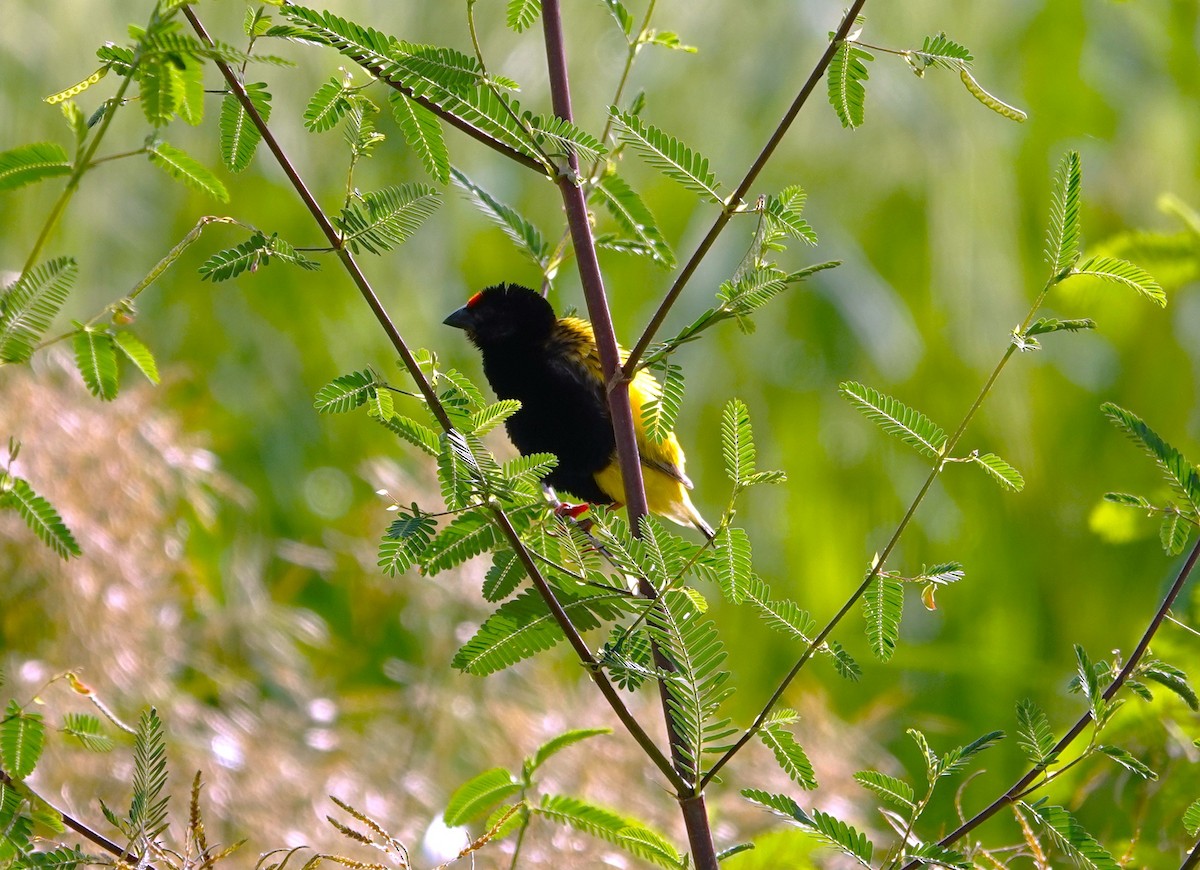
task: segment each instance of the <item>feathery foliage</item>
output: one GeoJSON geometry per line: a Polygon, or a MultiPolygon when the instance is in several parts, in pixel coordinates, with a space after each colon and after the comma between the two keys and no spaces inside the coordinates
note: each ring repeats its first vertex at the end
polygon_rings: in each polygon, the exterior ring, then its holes
{"type": "Polygon", "coordinates": [[[450,161],[439,118],[429,110],[398,91],[392,91],[388,97],[393,110],[393,114],[408,145],[417,155],[430,177],[442,184],[448,183],[450,179],[450,161]]]}
{"type": "Polygon", "coordinates": [[[345,413],[366,404],[369,397],[375,393],[380,383],[374,372],[368,368],[360,372],[354,372],[337,377],[318,391],[314,401],[314,406],[319,413],[345,413]]]}
{"type": "MultiPolygon", "coordinates": [[[[223,97],[219,123],[221,160],[232,172],[243,172],[250,164],[262,135],[242,103],[230,92],[223,97]]],[[[266,89],[266,83],[246,83],[243,87],[252,105],[265,123],[269,120],[271,112],[271,95],[266,89]]]]}
{"type": "Polygon", "coordinates": [[[632,147],[653,167],[690,190],[718,204],[723,203],[723,198],[718,192],[718,184],[709,167],[708,159],[681,141],[654,126],[645,124],[637,115],[620,111],[617,107],[610,107],[610,116],[619,131],[621,140],[632,147]]]}
{"type": "Polygon", "coordinates": [[[481,211],[504,231],[522,253],[531,259],[540,269],[545,270],[549,261],[550,247],[536,227],[511,207],[497,199],[458,169],[451,166],[450,172],[452,179],[460,188],[466,192],[481,211]]]}
{"type": "Polygon", "coordinates": [[[1117,870],[1121,866],[1078,821],[1072,814],[1063,807],[1038,803],[1032,805],[1022,802],[1018,806],[1030,814],[1050,836],[1051,840],[1078,865],[1096,870],[1117,870]]]}
{"type": "Polygon", "coordinates": [[[508,0],[506,12],[506,23],[508,27],[519,33],[529,28],[541,14],[541,0],[508,0]]]}
{"type": "Polygon", "coordinates": [[[67,713],[63,719],[63,724],[60,730],[65,734],[76,739],[86,749],[93,752],[106,752],[111,751],[114,745],[112,739],[103,733],[100,720],[94,715],[74,713],[67,713]]]}
{"type": "Polygon", "coordinates": [[[150,162],[163,169],[167,174],[194,189],[210,196],[220,202],[229,202],[229,195],[227,189],[214,173],[185,152],[161,140],[154,140],[148,147],[148,151],[150,162]]]}
{"type": "Polygon", "coordinates": [[[972,462],[983,469],[1005,489],[1018,492],[1024,488],[1024,479],[1017,469],[995,454],[989,453],[980,454],[976,451],[969,456],[972,462]]]}
{"type": "Polygon", "coordinates": [[[116,398],[119,390],[119,373],[116,343],[109,332],[80,326],[73,339],[73,346],[76,364],[90,393],[103,401],[110,401],[116,398]]]}
{"type": "Polygon", "coordinates": [[[1112,403],[1104,403],[1102,409],[1112,422],[1155,461],[1189,512],[1194,515],[1200,512],[1200,470],[1186,459],[1183,454],[1163,439],[1138,416],[1112,403]]]}
{"type": "Polygon", "coordinates": [[[49,178],[70,174],[72,167],[70,159],[66,152],[59,144],[48,143],[35,143],[0,152],[0,191],[11,190],[49,178]]]}
{"type": "Polygon", "coordinates": [[[730,673],[720,669],[727,655],[713,622],[703,619],[692,598],[681,590],[669,590],[663,594],[649,612],[646,624],[661,653],[671,664],[671,674],[664,680],[686,778],[693,783],[700,780],[703,753],[723,750],[720,743],[735,732],[728,718],[717,718],[718,708],[734,691],[728,684],[730,673]]]}
{"type": "Polygon", "coordinates": [[[1018,744],[1030,762],[1037,768],[1044,768],[1056,761],[1057,755],[1054,751],[1055,741],[1049,722],[1043,710],[1029,699],[1024,699],[1017,704],[1018,744]]]}
{"type": "Polygon", "coordinates": [[[787,726],[799,718],[793,711],[783,710],[773,714],[760,729],[757,736],[772,751],[779,766],[793,782],[805,789],[810,790],[817,788],[817,781],[811,764],[805,752],[787,726]]]}
{"type": "Polygon", "coordinates": [[[607,809],[570,796],[544,795],[534,810],[537,814],[615,845],[666,870],[682,870],[685,860],[665,837],[644,824],[607,809]]]}
{"type": "Polygon", "coordinates": [[[378,555],[378,566],[386,576],[395,576],[404,572],[421,558],[433,537],[436,524],[433,518],[418,512],[400,511],[386,532],[380,544],[378,555]]]}
{"type": "Polygon", "coordinates": [[[603,177],[594,188],[594,195],[599,197],[608,211],[627,234],[642,247],[637,251],[642,251],[663,268],[674,268],[675,256],[670,246],[666,241],[653,215],[642,199],[623,178],[614,173],[603,177]]]}
{"type": "Polygon", "coordinates": [[[44,498],[34,491],[26,480],[6,473],[0,473],[0,509],[11,509],[16,511],[25,523],[38,537],[47,546],[63,559],[81,555],[81,550],[73,535],[53,506],[44,498]]]}
{"type": "Polygon", "coordinates": [[[150,844],[165,831],[167,824],[167,808],[169,797],[163,793],[166,785],[167,774],[164,733],[162,723],[154,708],[149,708],[140,719],[135,740],[134,759],[133,793],[128,819],[136,838],[132,846],[135,855],[144,855],[150,850],[150,844]]]}
{"type": "Polygon", "coordinates": [[[1080,210],[1081,166],[1078,152],[1070,151],[1063,156],[1055,175],[1045,253],[1047,261],[1056,276],[1072,268],[1079,256],[1080,234],[1080,210]]]}
{"type": "Polygon", "coordinates": [[[34,770],[44,748],[45,732],[42,715],[25,711],[15,700],[10,700],[5,708],[3,721],[0,721],[0,758],[3,762],[4,770],[15,779],[20,780],[30,775],[34,770]]]}
{"type": "Polygon", "coordinates": [[[646,436],[656,443],[662,443],[672,432],[682,405],[684,389],[684,378],[681,366],[662,360],[652,367],[661,377],[661,392],[652,395],[641,407],[641,420],[646,436]]]}
{"type": "Polygon", "coordinates": [[[459,826],[482,815],[497,804],[521,790],[521,783],[514,780],[511,774],[506,769],[497,767],[477,775],[461,785],[451,794],[443,814],[446,824],[450,826],[459,826]]]}
{"type": "Polygon", "coordinates": [[[903,584],[881,575],[876,577],[868,587],[863,596],[864,612],[867,628],[867,636],[873,653],[880,661],[887,662],[893,655],[899,636],[899,626],[901,621],[903,608],[903,584]]]}
{"type": "Polygon", "coordinates": [[[872,770],[866,770],[855,773],[853,778],[861,785],[873,793],[882,800],[903,810],[912,811],[916,805],[916,797],[912,786],[903,780],[872,770]]]}
{"type": "Polygon", "coordinates": [[[64,303],[77,273],[77,265],[72,257],[59,257],[39,265],[28,271],[0,295],[0,362],[21,362],[28,359],[64,303]]]}
{"type": "Polygon", "coordinates": [[[343,243],[356,253],[361,249],[377,254],[393,249],[407,240],[436,209],[441,201],[440,193],[424,184],[407,183],[364,194],[360,202],[351,202],[334,221],[342,235],[343,243]]]}
{"type": "Polygon", "coordinates": [[[1129,288],[1161,307],[1166,307],[1167,297],[1160,284],[1142,268],[1130,262],[1114,257],[1097,256],[1090,258],[1076,266],[1072,274],[1082,276],[1088,276],[1129,288]]]}
{"type": "Polygon", "coordinates": [[[200,266],[199,270],[202,280],[210,280],[216,283],[232,279],[245,272],[256,272],[260,267],[270,265],[274,259],[311,271],[320,268],[320,264],[296,251],[294,247],[273,233],[270,237],[256,231],[247,241],[214,254],[200,266]]]}
{"type": "Polygon", "coordinates": [[[874,60],[874,56],[850,39],[845,39],[838,45],[828,69],[828,98],[844,128],[856,128],[864,124],[865,87],[863,83],[870,77],[866,64],[874,60]]]}
{"type": "MultiPolygon", "coordinates": [[[[476,633],[456,654],[451,664],[460,670],[482,677],[511,666],[522,660],[552,647],[563,639],[562,632],[540,595],[531,589],[500,606],[480,627],[476,633]]],[[[588,631],[620,616],[626,596],[614,593],[589,594],[558,589],[556,595],[578,631],[588,631]]]]}
{"type": "Polygon", "coordinates": [[[842,382],[838,391],[864,415],[887,433],[896,437],[929,458],[936,459],[940,457],[946,442],[945,432],[922,413],[905,405],[898,400],[857,382],[842,382]]]}

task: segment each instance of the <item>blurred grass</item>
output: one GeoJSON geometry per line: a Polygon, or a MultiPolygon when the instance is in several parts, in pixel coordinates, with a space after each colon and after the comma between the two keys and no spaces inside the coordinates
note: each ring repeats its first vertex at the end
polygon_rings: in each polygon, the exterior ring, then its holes
{"type": "MultiPolygon", "coordinates": [[[[1200,205],[1200,80],[1195,75],[1200,16],[1195,2],[1118,3],[1101,0],[972,4],[926,1],[868,6],[867,42],[904,48],[941,29],[973,49],[978,80],[1031,117],[1019,126],[986,111],[947,72],[916,80],[902,61],[879,54],[871,68],[865,128],[845,132],[818,93],[755,191],[801,183],[810,195],[806,215],[823,240],[816,252],[794,247],[785,264],[845,260],[768,308],[749,339],[730,327],[678,354],[690,384],[679,429],[703,511],[725,503],[725,483],[714,433],[725,399],[737,394],[751,406],[763,466],[786,469],[789,487],[751,495],[738,518],[753,534],[757,571],[822,619],[842,603],[919,488],[924,463],[875,431],[836,395],[840,380],[861,380],[918,407],[948,428],[960,418],[1045,278],[1041,252],[1052,169],[1065,149],[1082,152],[1085,247],[1130,226],[1177,230],[1154,206],[1163,192],[1200,205]]],[[[1200,455],[1200,310],[1193,285],[1175,289],[1166,312],[1105,285],[1052,296],[1047,314],[1095,317],[1098,332],[1048,337],[1043,351],[1014,359],[963,444],[1002,454],[1025,474],[1026,491],[1007,495],[972,468],[950,468],[892,558],[897,571],[952,559],[965,563],[967,580],[941,593],[936,614],[910,599],[899,652],[888,667],[872,664],[856,618],[837,634],[867,668],[862,684],[842,684],[819,664],[788,693],[793,706],[813,692],[851,723],[888,711],[872,734],[912,766],[918,761],[902,730],[917,724],[947,748],[998,726],[1012,731],[1015,700],[1033,696],[1059,725],[1075,717],[1080,702],[1064,693],[1076,642],[1098,656],[1131,646],[1172,573],[1151,521],[1137,519],[1127,541],[1111,544],[1088,527],[1105,490],[1157,491],[1156,472],[1100,415],[1100,402],[1130,407],[1194,459],[1200,455]]],[[[197,588],[218,603],[213,618],[234,621],[247,604],[233,578],[247,575],[276,608],[309,615],[320,628],[279,668],[298,668],[326,694],[364,698],[405,685],[393,675],[419,668],[453,695],[470,682],[445,670],[454,639],[432,634],[474,624],[483,612],[467,589],[448,620],[412,617],[432,580],[414,575],[395,581],[373,575],[371,547],[389,519],[373,490],[385,482],[398,500],[437,503],[423,462],[359,416],[317,417],[311,396],[334,375],[371,364],[402,382],[385,339],[332,260],[315,275],[273,266],[222,285],[201,283],[195,269],[209,254],[242,238],[224,227],[211,230],[143,298],[137,329],[158,355],[166,380],[149,401],[205,441],[246,499],[223,502],[209,527],[170,513],[161,522],[187,528],[180,605],[194,616],[197,588]]],[[[657,23],[701,50],[697,56],[646,49],[630,86],[648,92],[647,118],[709,155],[727,190],[735,186],[835,26],[840,5],[763,0],[749,16],[721,4],[660,2],[657,23]]],[[[91,172],[47,254],[75,254],[84,277],[63,318],[86,318],[131,287],[205,213],[231,214],[302,246],[319,241],[277,169],[261,153],[247,173],[231,179],[232,205],[207,202],[134,159],[91,172]]],[[[365,266],[405,337],[480,378],[477,356],[439,321],[475,288],[502,280],[537,281],[537,275],[454,189],[442,209],[407,246],[365,266]]],[[[11,4],[0,38],[0,148],[67,136],[56,109],[37,102],[93,70],[93,48],[146,16],[144,2],[88,3],[11,4]]],[[[299,122],[308,95],[342,63],[332,52],[273,45],[299,68],[254,67],[276,97],[272,126],[328,210],[340,203],[345,174],[339,133],[308,136],[299,122]]],[[[567,5],[576,110],[581,124],[598,131],[622,48],[601,3],[567,5]]],[[[740,686],[730,708],[745,721],[798,652],[750,615],[715,603],[740,686]]],[[[554,189],[451,132],[453,160],[557,239],[562,217],[554,189]]],[[[340,3],[333,11],[409,39],[468,47],[457,5],[340,3]]],[[[621,169],[648,201],[683,261],[716,214],[632,158],[621,169]]],[[[547,104],[538,33],[517,36],[502,29],[502,3],[480,3],[490,66],[521,81],[524,106],[547,104]]],[[[639,260],[603,257],[619,335],[631,345],[671,277],[639,260]]],[[[0,198],[0,268],[18,268],[58,187],[52,182],[0,198]]],[[[692,282],[666,330],[691,322],[745,251],[751,227],[734,224],[692,282]]],[[[423,176],[384,113],[387,141],[355,177],[362,190],[423,176]]],[[[227,627],[212,626],[214,649],[265,695],[295,691],[253,652],[217,642],[227,627]]],[[[1146,809],[1146,829],[1179,834],[1177,794],[1195,790],[1195,774],[1168,783],[1146,809]]],[[[200,129],[171,125],[165,138],[216,166],[216,96],[200,129]]],[[[978,800],[1020,769],[1019,753],[1011,746],[990,752],[988,775],[968,792],[978,800]]],[[[237,45],[241,6],[202,3],[197,9],[212,30],[237,45]]],[[[135,148],[147,131],[138,110],[122,112],[104,152],[135,148]]],[[[183,688],[227,704],[204,665],[177,676],[183,688]]],[[[48,656],[24,627],[1,637],[11,658],[48,656]]],[[[571,263],[558,279],[557,304],[582,305],[571,263]]],[[[20,413],[0,421],[0,435],[32,429],[20,413]]],[[[1186,665],[1197,645],[1165,629],[1186,665]]],[[[500,680],[471,686],[483,699],[503,697],[500,680]]],[[[7,582],[0,590],[5,609],[28,607],[7,582]]],[[[1087,809],[1120,836],[1129,824],[1087,809]]],[[[89,113],[110,82],[80,98],[89,113]]],[[[579,675],[556,654],[562,680],[579,675]]],[[[125,685],[128,705],[149,701],[125,685]]],[[[503,760],[475,757],[475,770],[503,760]]],[[[72,482],[90,486],[86,466],[72,482]]]]}

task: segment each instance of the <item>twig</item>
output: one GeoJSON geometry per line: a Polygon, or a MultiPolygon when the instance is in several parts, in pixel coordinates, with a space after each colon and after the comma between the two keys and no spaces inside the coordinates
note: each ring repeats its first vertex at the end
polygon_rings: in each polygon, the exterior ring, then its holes
{"type": "MultiPolygon", "coordinates": [[[[38,797],[49,805],[55,814],[61,817],[62,823],[83,837],[121,860],[127,859],[130,855],[129,851],[89,827],[69,814],[54,807],[47,801],[39,795],[38,797]]],[[[13,788],[16,784],[13,779],[5,772],[0,769],[0,782],[13,788]]],[[[146,865],[144,870],[154,870],[153,865],[146,865]]]]}
{"type": "MultiPolygon", "coordinates": [[[[1101,695],[1105,701],[1110,701],[1133,673],[1167,615],[1170,608],[1182,590],[1200,556],[1200,541],[1198,541],[1122,669],[1101,695]]],[[[1018,798],[1043,771],[1045,766],[1035,766],[992,803],[940,840],[939,845],[950,846],[1018,798]]],[[[1075,723],[1051,750],[1048,757],[1057,757],[1077,738],[1093,719],[1090,708],[1075,723]]],[[[1195,867],[1200,860],[1200,844],[1192,850],[1182,867],[1186,868],[1195,867]]],[[[902,870],[915,870],[921,863],[917,861],[910,861],[902,870]]]]}
{"type": "Polygon", "coordinates": [[[680,272],[625,362],[624,377],[631,379],[638,367],[638,363],[689,280],[731,218],[823,76],[840,44],[846,37],[867,0],[854,0],[822,56],[814,67],[795,99],[756,159],[698,247],[680,272]]]}
{"type": "MultiPolygon", "coordinates": [[[[228,64],[217,60],[216,65],[252,121],[319,227],[334,248],[340,260],[403,360],[405,366],[416,382],[432,413],[447,432],[454,428],[441,403],[400,334],[350,252],[341,246],[337,232],[326,216],[246,93],[240,81],[228,64]]],[[[685,788],[686,784],[630,712],[608,678],[599,668],[586,644],[550,589],[529,552],[503,511],[496,507],[493,517],[510,542],[568,640],[590,672],[592,678],[616,714],[642,748],[676,789],[685,788]]],[[[183,12],[202,41],[211,45],[212,41],[191,6],[183,6],[183,12]]]]}

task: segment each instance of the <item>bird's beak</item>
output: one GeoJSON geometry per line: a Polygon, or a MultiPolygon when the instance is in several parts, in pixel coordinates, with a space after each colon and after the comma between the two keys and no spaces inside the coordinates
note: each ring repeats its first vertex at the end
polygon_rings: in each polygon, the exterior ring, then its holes
{"type": "Polygon", "coordinates": [[[443,324],[464,330],[468,330],[472,327],[474,319],[471,312],[467,306],[463,306],[453,312],[443,320],[443,324]]]}

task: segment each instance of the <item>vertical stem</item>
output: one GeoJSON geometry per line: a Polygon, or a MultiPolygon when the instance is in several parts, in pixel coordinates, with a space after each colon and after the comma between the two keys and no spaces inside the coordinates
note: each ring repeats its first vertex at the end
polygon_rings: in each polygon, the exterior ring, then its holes
{"type": "MultiPolygon", "coordinates": [[[[640,537],[641,520],[648,513],[628,389],[630,380],[621,373],[620,355],[588,217],[585,193],[580,185],[578,158],[570,153],[567,172],[560,170],[556,181],[563,199],[589,314],[595,334],[603,371],[608,387],[608,399],[630,523],[640,537]]],[[[559,0],[543,0],[542,17],[553,109],[558,117],[571,121],[573,117],[559,0]]],[[[716,870],[717,862],[703,794],[694,785],[677,792],[696,870],[716,870]]],[[[680,769],[682,759],[673,716],[669,708],[665,683],[659,679],[659,689],[676,769],[680,769]]],[[[645,597],[656,598],[656,592],[647,582],[640,581],[640,592],[645,597]]],[[[654,659],[657,666],[670,665],[656,648],[654,659]]]]}

